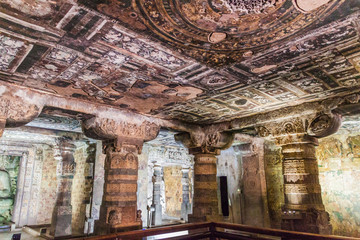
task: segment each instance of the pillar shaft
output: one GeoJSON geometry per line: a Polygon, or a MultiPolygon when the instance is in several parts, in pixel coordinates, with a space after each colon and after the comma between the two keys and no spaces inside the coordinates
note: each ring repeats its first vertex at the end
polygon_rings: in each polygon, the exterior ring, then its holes
{"type": "Polygon", "coordinates": [[[161,195],[161,188],[162,176],[161,171],[162,173],[162,167],[158,165],[155,165],[153,169],[154,169],[153,182],[153,201],[152,206],[153,206],[155,210],[153,214],[152,225],[157,226],[162,224],[162,214],[161,195]]]}
{"type": "Polygon", "coordinates": [[[107,233],[123,231],[141,228],[141,212],[137,212],[137,188],[138,166],[138,149],[136,145],[130,144],[123,144],[118,148],[112,147],[114,146],[110,143],[106,146],[105,177],[103,200],[100,211],[100,217],[96,228],[98,233],[107,233]]]}
{"type": "Polygon", "coordinates": [[[216,221],[222,220],[219,214],[218,202],[217,189],[218,188],[216,178],[217,170],[216,163],[217,159],[214,154],[195,154],[194,175],[194,186],[193,209],[193,214],[188,216],[189,222],[216,221]]]}
{"type": "Polygon", "coordinates": [[[72,183],[75,172],[75,163],[73,154],[75,150],[75,146],[67,140],[62,139],[54,148],[54,157],[57,162],[57,198],[52,217],[52,221],[50,230],[50,234],[55,237],[66,236],[72,234],[71,223],[72,225],[72,210],[71,201],[72,183]]]}
{"type": "Polygon", "coordinates": [[[182,219],[186,222],[188,222],[188,215],[190,212],[191,207],[190,204],[190,199],[189,184],[190,186],[189,177],[189,168],[182,168],[182,198],[181,211],[181,215],[182,219]]]}
{"type": "Polygon", "coordinates": [[[331,226],[329,222],[328,214],[325,210],[322,200],[321,193],[321,187],[319,181],[319,174],[316,156],[315,155],[315,146],[317,146],[317,139],[304,134],[291,139],[294,139],[282,145],[284,186],[285,202],[282,217],[282,227],[283,229],[314,233],[331,234],[331,226]]]}

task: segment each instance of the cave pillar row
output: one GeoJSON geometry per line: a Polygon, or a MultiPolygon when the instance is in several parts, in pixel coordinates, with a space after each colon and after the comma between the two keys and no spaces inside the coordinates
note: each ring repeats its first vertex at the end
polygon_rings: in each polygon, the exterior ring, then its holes
{"type": "Polygon", "coordinates": [[[192,214],[188,215],[188,223],[210,221],[222,221],[222,217],[219,213],[218,187],[217,180],[217,158],[216,156],[220,154],[221,149],[225,149],[231,146],[234,138],[234,134],[229,132],[222,132],[221,129],[215,129],[211,126],[203,128],[201,132],[189,133],[180,133],[175,136],[176,140],[182,141],[185,146],[189,148],[189,153],[194,155],[194,185],[193,208],[192,214]]]}
{"type": "Polygon", "coordinates": [[[102,203],[100,209],[100,213],[99,220],[95,222],[95,233],[100,234],[114,233],[138,229],[142,228],[141,211],[137,209],[137,190],[138,168],[138,155],[141,154],[142,147],[144,142],[154,139],[158,134],[160,127],[154,123],[133,119],[131,122],[118,119],[111,119],[96,117],[83,121],[82,126],[87,137],[103,140],[104,153],[106,154],[105,165],[104,188],[102,203]]]}
{"type": "Polygon", "coordinates": [[[283,172],[285,202],[282,208],[282,217],[281,228],[287,230],[324,234],[331,234],[332,232],[329,215],[326,211],[322,200],[318,166],[316,155],[316,147],[318,144],[318,138],[324,137],[336,132],[341,123],[341,116],[330,113],[321,113],[312,116],[308,116],[301,118],[293,118],[285,121],[269,124],[265,127],[259,127],[258,132],[263,136],[270,136],[274,139],[276,144],[281,147],[283,172]]]}
{"type": "Polygon", "coordinates": [[[74,177],[76,164],[74,158],[74,154],[76,147],[72,142],[71,139],[59,138],[56,144],[53,148],[54,154],[54,158],[57,163],[57,170],[56,174],[57,178],[57,186],[56,201],[54,209],[52,215],[52,220],[50,230],[50,235],[56,237],[67,236],[72,234],[72,228],[71,230],[72,220],[72,212],[71,197],[73,177],[74,177]]]}

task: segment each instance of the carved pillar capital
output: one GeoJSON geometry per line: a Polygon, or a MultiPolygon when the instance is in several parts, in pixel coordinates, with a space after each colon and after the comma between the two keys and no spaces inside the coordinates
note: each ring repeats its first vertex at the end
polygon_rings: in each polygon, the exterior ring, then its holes
{"type": "Polygon", "coordinates": [[[180,141],[189,149],[191,154],[209,154],[218,155],[220,154],[220,150],[225,149],[230,147],[234,139],[234,133],[222,131],[223,130],[215,128],[212,126],[202,128],[202,131],[189,133],[186,132],[177,134],[175,136],[175,141],[180,141]]]}
{"type": "Polygon", "coordinates": [[[82,127],[85,135],[91,138],[102,140],[105,140],[104,144],[106,148],[111,148],[111,151],[120,151],[120,150],[124,144],[128,144],[137,146],[138,153],[141,153],[143,142],[153,140],[157,135],[161,127],[152,122],[145,121],[141,123],[126,122],[124,121],[105,118],[94,117],[94,118],[89,119],[82,122],[82,127]]]}
{"type": "Polygon", "coordinates": [[[286,144],[287,142],[296,141],[304,139],[310,140],[312,138],[319,138],[329,136],[337,131],[341,124],[341,116],[338,114],[329,112],[327,113],[320,113],[299,117],[280,119],[277,121],[266,123],[256,126],[255,128],[260,137],[267,137],[274,138],[279,145],[286,144]]]}

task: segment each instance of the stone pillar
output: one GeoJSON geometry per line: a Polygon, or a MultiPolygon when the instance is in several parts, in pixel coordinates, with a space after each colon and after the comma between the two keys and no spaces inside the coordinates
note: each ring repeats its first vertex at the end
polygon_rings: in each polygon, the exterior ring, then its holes
{"type": "Polygon", "coordinates": [[[137,212],[137,188],[138,166],[138,158],[139,150],[137,145],[128,143],[124,143],[119,147],[115,147],[118,145],[113,141],[103,142],[105,149],[106,157],[105,164],[104,191],[102,204],[100,210],[100,217],[96,227],[98,233],[111,233],[129,230],[140,229],[142,225],[141,222],[141,211],[137,212]]]}
{"type": "Polygon", "coordinates": [[[188,215],[190,212],[191,207],[190,202],[190,196],[189,187],[190,183],[189,178],[189,168],[182,168],[182,181],[181,179],[182,185],[182,195],[181,214],[181,218],[186,222],[188,222],[188,215]]]}
{"type": "Polygon", "coordinates": [[[158,165],[155,164],[153,168],[154,173],[153,176],[153,198],[152,207],[156,210],[153,212],[152,219],[152,225],[154,226],[158,226],[162,224],[162,207],[160,197],[161,199],[161,193],[162,173],[162,166],[158,165]]]}
{"type": "Polygon", "coordinates": [[[292,230],[303,232],[321,233],[331,234],[331,226],[329,222],[329,218],[322,201],[317,160],[315,154],[315,146],[319,145],[316,138],[304,134],[292,139],[293,140],[280,145],[282,147],[284,184],[285,204],[283,207],[282,222],[282,228],[292,230]]]}
{"type": "Polygon", "coordinates": [[[75,163],[73,154],[75,150],[75,146],[70,140],[62,138],[58,142],[56,146],[54,146],[54,157],[57,162],[57,197],[55,205],[52,216],[52,221],[50,231],[50,235],[57,237],[71,235],[72,233],[71,225],[72,223],[72,212],[71,199],[72,183],[75,172],[75,163]]]}
{"type": "Polygon", "coordinates": [[[234,137],[233,133],[227,132],[223,132],[218,128],[213,128],[213,126],[209,126],[202,128],[202,132],[192,133],[183,133],[175,135],[175,139],[178,141],[182,141],[185,146],[189,148],[189,152],[194,155],[194,185],[193,208],[193,213],[187,217],[189,222],[218,221],[222,221],[222,218],[219,214],[219,207],[217,190],[218,188],[216,175],[217,171],[216,163],[217,161],[216,155],[220,155],[220,150],[230,147],[233,141],[234,137]]]}
{"type": "Polygon", "coordinates": [[[215,154],[206,154],[198,153],[194,154],[195,158],[194,171],[194,186],[193,209],[193,213],[188,218],[189,222],[219,221],[223,219],[219,214],[219,210],[218,193],[217,195],[218,188],[216,174],[217,176],[217,168],[216,163],[217,159],[215,154]]]}
{"type": "Polygon", "coordinates": [[[340,125],[341,121],[341,116],[330,113],[325,113],[312,115],[294,118],[283,121],[275,122],[256,128],[260,135],[264,137],[271,136],[282,149],[285,204],[283,205],[282,214],[282,229],[323,234],[332,234],[332,228],[330,224],[329,214],[326,212],[322,201],[317,160],[315,154],[315,148],[318,144],[317,138],[324,137],[336,132],[340,125]]]}
{"type": "Polygon", "coordinates": [[[99,220],[95,224],[95,230],[98,234],[109,233],[138,229],[142,228],[141,215],[141,210],[137,210],[137,189],[138,167],[138,156],[141,152],[144,141],[148,141],[154,139],[158,134],[160,127],[154,123],[137,119],[134,124],[134,119],[124,122],[123,119],[114,119],[95,117],[82,122],[83,130],[86,136],[97,139],[103,140],[104,149],[106,154],[105,164],[104,191],[99,220]]]}

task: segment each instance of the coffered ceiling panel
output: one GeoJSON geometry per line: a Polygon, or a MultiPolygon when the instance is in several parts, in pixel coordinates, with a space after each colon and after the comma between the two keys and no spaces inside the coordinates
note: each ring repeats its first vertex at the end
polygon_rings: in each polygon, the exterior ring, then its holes
{"type": "Polygon", "coordinates": [[[102,104],[106,104],[122,109],[162,118],[169,118],[201,123],[219,122],[304,102],[318,100],[356,90],[360,84],[360,54],[359,31],[360,2],[356,0],[338,1],[321,1],[311,4],[307,1],[275,0],[268,1],[222,0],[194,1],[190,0],[81,0],[77,2],[68,0],[48,1],[16,1],[2,0],[0,6],[0,80],[62,96],[102,104]]]}

